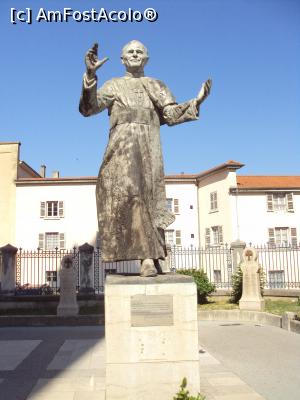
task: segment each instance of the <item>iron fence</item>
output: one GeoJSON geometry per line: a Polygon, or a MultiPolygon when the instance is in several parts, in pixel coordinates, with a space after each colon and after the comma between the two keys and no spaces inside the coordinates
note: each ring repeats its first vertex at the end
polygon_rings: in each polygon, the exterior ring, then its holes
{"type": "Polygon", "coordinates": [[[265,289],[296,289],[300,288],[300,247],[296,246],[277,247],[273,246],[252,246],[258,251],[258,260],[264,271],[265,275],[265,289]]]}
{"type": "MultiPolygon", "coordinates": [[[[59,274],[62,257],[66,255],[72,255],[73,263],[77,273],[77,290],[80,290],[81,273],[80,262],[80,251],[76,248],[69,250],[41,250],[27,251],[20,248],[16,256],[16,294],[58,294],[60,289],[59,274]]],[[[233,258],[233,249],[225,245],[214,247],[200,248],[192,247],[186,248],[175,246],[170,249],[166,263],[167,267],[174,272],[181,269],[203,269],[211,282],[215,284],[217,289],[231,289],[232,274],[234,273],[233,258]]],[[[259,262],[263,267],[266,279],[265,288],[270,289],[291,289],[300,288],[300,247],[278,247],[254,246],[258,252],[259,262]]],[[[139,261],[103,262],[101,258],[101,253],[99,249],[95,249],[93,254],[92,273],[92,282],[95,293],[103,293],[106,274],[137,274],[139,270],[139,261]]]]}

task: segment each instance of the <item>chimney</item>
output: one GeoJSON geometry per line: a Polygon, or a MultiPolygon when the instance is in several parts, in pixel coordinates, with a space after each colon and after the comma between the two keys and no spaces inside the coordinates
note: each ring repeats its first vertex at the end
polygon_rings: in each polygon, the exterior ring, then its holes
{"type": "Polygon", "coordinates": [[[43,178],[47,177],[46,176],[46,165],[41,165],[40,168],[40,176],[43,178]]]}
{"type": "Polygon", "coordinates": [[[55,170],[57,171],[52,171],[52,178],[59,178],[59,171],[55,170]]]}

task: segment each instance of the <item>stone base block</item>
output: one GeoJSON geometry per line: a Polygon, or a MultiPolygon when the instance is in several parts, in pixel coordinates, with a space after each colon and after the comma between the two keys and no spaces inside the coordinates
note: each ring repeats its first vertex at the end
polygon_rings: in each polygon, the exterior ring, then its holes
{"type": "Polygon", "coordinates": [[[58,306],[57,311],[57,315],[60,316],[74,316],[78,315],[79,309],[79,307],[77,306],[61,306],[63,307],[58,306]]]}
{"type": "Polygon", "coordinates": [[[112,275],[107,276],[105,291],[106,371],[106,400],[151,400],[155,399],[164,400],[171,400],[178,390],[183,378],[187,377],[190,394],[195,395],[200,391],[198,341],[197,302],[196,285],[191,277],[173,274],[167,274],[151,278],[127,277],[112,275]]]}
{"type": "Polygon", "coordinates": [[[265,300],[261,299],[263,300],[240,300],[239,302],[239,306],[240,310],[260,311],[264,311],[265,309],[265,300]]]}
{"type": "Polygon", "coordinates": [[[171,400],[179,390],[183,377],[187,377],[188,386],[188,390],[195,395],[199,392],[199,361],[167,362],[160,362],[158,361],[149,363],[107,364],[106,371],[106,399],[147,400],[152,400],[156,399],[163,400],[171,400]]]}

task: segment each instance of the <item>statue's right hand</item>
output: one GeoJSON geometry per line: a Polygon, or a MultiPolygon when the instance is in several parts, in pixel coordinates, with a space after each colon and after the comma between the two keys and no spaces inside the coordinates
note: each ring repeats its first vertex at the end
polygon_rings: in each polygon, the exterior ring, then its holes
{"type": "Polygon", "coordinates": [[[108,57],[106,57],[101,60],[98,59],[98,43],[95,43],[92,48],[87,51],[85,58],[85,62],[87,70],[87,74],[89,78],[94,78],[97,70],[108,60],[108,57]]]}

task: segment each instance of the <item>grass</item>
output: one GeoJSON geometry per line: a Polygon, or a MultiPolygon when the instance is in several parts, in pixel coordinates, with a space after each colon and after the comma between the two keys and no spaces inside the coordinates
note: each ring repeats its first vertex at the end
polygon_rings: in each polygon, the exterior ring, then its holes
{"type": "MultiPolygon", "coordinates": [[[[286,311],[295,312],[300,316],[300,306],[299,302],[297,298],[275,298],[265,297],[265,311],[272,314],[281,315],[286,311]]],[[[209,302],[206,304],[198,305],[199,310],[225,310],[238,309],[238,305],[229,303],[229,297],[220,297],[217,296],[209,298],[209,302]]]]}

